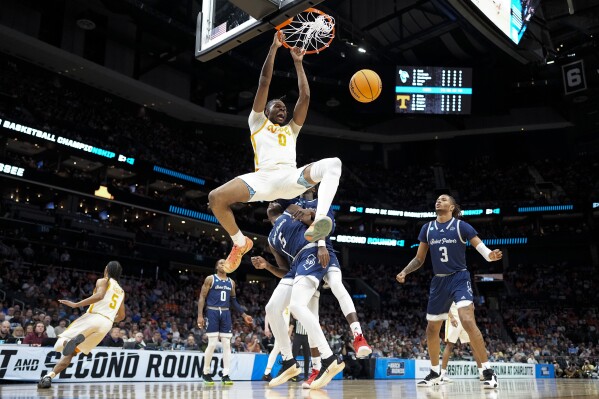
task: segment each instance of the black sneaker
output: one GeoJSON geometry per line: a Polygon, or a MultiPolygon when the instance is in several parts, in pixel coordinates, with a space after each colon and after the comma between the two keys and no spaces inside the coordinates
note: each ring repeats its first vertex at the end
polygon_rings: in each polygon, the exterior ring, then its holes
{"type": "Polygon", "coordinates": [[[282,366],[277,377],[274,378],[269,382],[269,386],[272,387],[280,385],[286,382],[293,377],[294,377],[301,373],[301,369],[300,369],[299,365],[294,358],[290,358],[292,359],[282,361],[282,366]]]}
{"type": "Polygon", "coordinates": [[[483,378],[484,376],[483,387],[486,389],[494,389],[498,387],[498,381],[493,369],[487,369],[483,370],[483,378]]]}
{"type": "Polygon", "coordinates": [[[262,381],[270,382],[272,379],[272,377],[270,373],[266,374],[264,374],[262,378],[262,381]]]}
{"type": "Polygon", "coordinates": [[[40,381],[38,383],[38,388],[43,389],[47,389],[51,387],[51,383],[52,379],[47,375],[43,377],[42,377],[40,381]]]}
{"type": "Polygon", "coordinates": [[[207,374],[202,374],[202,377],[205,385],[214,385],[214,382],[211,376],[207,374]]]}
{"type": "Polygon", "coordinates": [[[345,367],[345,363],[336,356],[332,355],[326,359],[322,359],[321,369],[318,375],[314,380],[310,386],[310,389],[319,389],[325,386],[340,372],[342,372],[345,367]]]}
{"type": "Polygon", "coordinates": [[[84,334],[80,334],[75,337],[67,342],[64,346],[62,353],[63,356],[68,356],[74,353],[77,346],[83,342],[84,342],[85,338],[84,334]]]}
{"type": "Polygon", "coordinates": [[[235,384],[233,382],[228,375],[223,375],[221,379],[222,384],[227,385],[231,385],[235,384]]]}
{"type": "Polygon", "coordinates": [[[417,383],[418,388],[419,387],[428,387],[441,384],[441,377],[438,373],[431,369],[429,374],[422,380],[417,383]]]}

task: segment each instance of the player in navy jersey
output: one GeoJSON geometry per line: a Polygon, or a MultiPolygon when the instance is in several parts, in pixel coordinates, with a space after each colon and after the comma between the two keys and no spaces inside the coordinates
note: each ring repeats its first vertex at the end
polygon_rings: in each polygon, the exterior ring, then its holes
{"type": "Polygon", "coordinates": [[[420,242],[416,256],[396,277],[398,283],[404,283],[407,275],[421,267],[430,247],[434,275],[430,288],[427,310],[427,342],[431,363],[431,372],[417,386],[429,386],[441,384],[441,377],[439,368],[440,338],[439,334],[442,324],[447,318],[452,302],[456,303],[460,320],[470,339],[470,343],[474,351],[479,354],[483,369],[484,388],[492,389],[497,387],[497,379],[489,364],[484,340],[475,320],[471,282],[465,259],[466,241],[470,243],[488,262],[502,259],[502,252],[498,249],[490,251],[478,236],[476,230],[466,222],[459,220],[460,209],[454,198],[445,194],[438,197],[435,206],[437,218],[423,226],[418,238],[420,242]]]}
{"type": "Polygon", "coordinates": [[[209,340],[204,356],[203,381],[209,385],[214,384],[210,374],[211,359],[219,337],[223,346],[223,358],[222,383],[229,386],[233,383],[229,376],[230,368],[232,325],[230,306],[240,313],[246,323],[251,325],[253,321],[252,317],[246,314],[236,298],[235,287],[235,282],[227,276],[224,270],[225,259],[219,259],[216,264],[214,275],[207,276],[202,286],[198,303],[198,316],[197,323],[199,328],[206,326],[206,334],[209,340]],[[206,305],[206,316],[204,319],[204,305],[206,305]]]}
{"type": "Polygon", "coordinates": [[[310,217],[303,219],[303,223],[296,221],[290,213],[284,212],[281,205],[273,202],[268,205],[267,213],[273,227],[269,235],[269,244],[277,262],[282,268],[275,268],[259,257],[252,257],[252,263],[259,268],[266,268],[274,274],[282,278],[266,307],[267,317],[276,340],[279,340],[283,363],[281,370],[278,376],[269,382],[269,386],[277,386],[298,375],[301,371],[293,357],[285,323],[282,317],[283,308],[288,305],[294,317],[302,323],[307,330],[311,348],[317,348],[322,358],[322,368],[308,388],[317,389],[324,387],[337,373],[343,370],[344,364],[333,353],[318,322],[318,303],[314,299],[319,284],[329,268],[338,268],[339,264],[331,246],[324,241],[318,243],[310,243],[304,237],[304,233],[310,221],[310,217]]]}

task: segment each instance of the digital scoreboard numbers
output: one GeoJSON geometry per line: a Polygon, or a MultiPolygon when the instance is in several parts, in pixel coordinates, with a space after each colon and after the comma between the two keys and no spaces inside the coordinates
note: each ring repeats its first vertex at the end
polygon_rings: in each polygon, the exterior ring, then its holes
{"type": "Polygon", "coordinates": [[[425,67],[399,66],[396,71],[395,104],[396,113],[425,114],[469,114],[471,109],[472,85],[472,68],[425,67]]]}

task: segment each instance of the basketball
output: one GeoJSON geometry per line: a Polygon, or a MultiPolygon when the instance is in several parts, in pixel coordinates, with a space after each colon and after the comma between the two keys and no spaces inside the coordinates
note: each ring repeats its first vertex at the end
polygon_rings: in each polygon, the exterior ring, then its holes
{"type": "Polygon", "coordinates": [[[382,90],[382,81],[377,73],[368,69],[363,69],[356,72],[350,79],[349,88],[351,95],[358,101],[364,103],[368,103],[373,101],[378,98],[382,90]]]}

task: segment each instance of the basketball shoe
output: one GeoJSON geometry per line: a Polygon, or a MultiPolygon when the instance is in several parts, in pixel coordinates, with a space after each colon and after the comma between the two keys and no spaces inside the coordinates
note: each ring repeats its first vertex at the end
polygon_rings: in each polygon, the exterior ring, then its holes
{"type": "Polygon", "coordinates": [[[441,377],[438,373],[431,369],[429,374],[422,380],[417,383],[417,387],[428,387],[438,385],[440,385],[441,381],[441,377]]]}
{"type": "Polygon", "coordinates": [[[312,383],[318,375],[320,370],[312,369],[312,371],[308,379],[306,379],[308,380],[303,382],[302,387],[304,389],[310,389],[310,387],[312,383]]]}
{"type": "Polygon", "coordinates": [[[498,381],[493,369],[484,369],[483,372],[484,379],[483,386],[486,389],[494,389],[498,387],[498,381]]]}
{"type": "Polygon", "coordinates": [[[226,273],[231,273],[235,271],[239,266],[243,255],[250,251],[253,247],[253,241],[247,237],[245,237],[246,241],[246,245],[242,247],[234,245],[231,251],[226,260],[223,268],[226,273]]]}
{"type": "Polygon", "coordinates": [[[262,381],[270,382],[272,379],[272,377],[270,373],[266,374],[265,373],[262,377],[262,381]]]}
{"type": "Polygon", "coordinates": [[[221,379],[221,383],[224,385],[231,385],[235,384],[233,382],[228,375],[223,375],[221,379]]]}
{"type": "Polygon", "coordinates": [[[40,381],[38,383],[38,388],[43,389],[47,389],[51,387],[51,384],[52,380],[50,376],[46,375],[47,376],[42,377],[40,381]]]}
{"type": "Polygon", "coordinates": [[[357,358],[362,359],[368,357],[372,352],[372,350],[365,339],[362,334],[357,334],[354,339],[353,346],[357,358]]]}
{"type": "Polygon", "coordinates": [[[214,382],[211,376],[207,374],[203,374],[202,377],[203,381],[205,385],[214,385],[214,382]]]}
{"type": "Polygon", "coordinates": [[[85,337],[83,334],[79,334],[67,342],[64,346],[62,353],[64,356],[68,356],[74,353],[78,345],[85,341],[85,337]]]}
{"type": "Polygon", "coordinates": [[[322,359],[322,365],[318,375],[310,385],[310,389],[319,389],[325,386],[340,372],[345,368],[345,363],[333,354],[329,357],[325,359],[322,359]]]}
{"type": "Polygon", "coordinates": [[[440,383],[442,384],[453,383],[453,380],[449,377],[448,376],[445,372],[442,372],[441,375],[440,383]]]}
{"type": "Polygon", "coordinates": [[[290,358],[292,359],[282,361],[282,366],[280,370],[278,375],[269,382],[269,386],[272,387],[280,385],[286,382],[290,379],[300,374],[301,370],[297,362],[294,358],[290,358]]]}
{"type": "Polygon", "coordinates": [[[314,242],[327,237],[332,229],[332,222],[331,218],[325,215],[326,216],[320,216],[315,218],[314,222],[308,227],[304,234],[305,239],[310,242],[314,242]]]}

